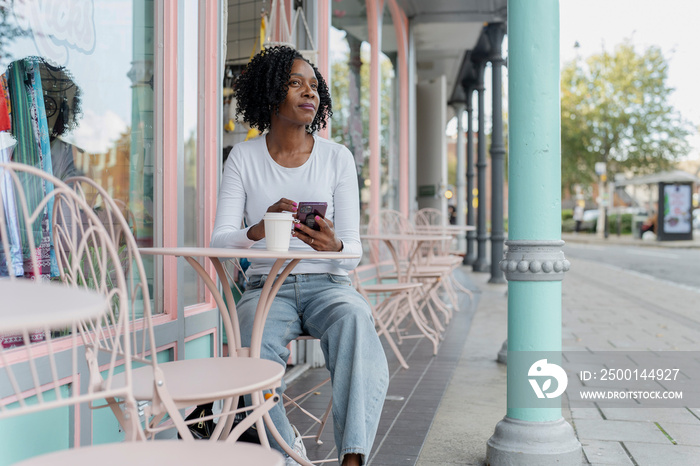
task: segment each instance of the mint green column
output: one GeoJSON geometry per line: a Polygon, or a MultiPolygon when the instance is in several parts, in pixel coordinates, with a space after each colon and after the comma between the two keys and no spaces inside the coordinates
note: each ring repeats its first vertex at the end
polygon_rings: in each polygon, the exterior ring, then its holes
{"type": "Polygon", "coordinates": [[[537,399],[530,380],[542,380],[528,375],[536,361],[547,358],[547,364],[560,364],[561,346],[561,281],[570,265],[561,251],[561,187],[559,41],[559,0],[508,0],[509,138],[509,229],[506,255],[500,265],[508,281],[508,307],[507,408],[506,417],[496,425],[494,434],[488,442],[487,463],[492,466],[507,465],[580,465],[582,458],[581,447],[571,426],[562,418],[560,397],[537,399]]]}
{"type": "MultiPolygon", "coordinates": [[[[509,128],[510,161],[509,169],[509,240],[561,240],[561,180],[559,41],[559,0],[517,0],[508,3],[509,61],[509,111],[511,124],[509,128]]],[[[561,281],[520,281],[511,279],[508,283],[508,353],[520,351],[561,351],[561,281]]],[[[561,417],[561,408],[534,409],[513,407],[509,402],[507,417],[532,421],[550,421],[561,417]]],[[[521,390],[531,391],[529,384],[519,383],[510,375],[516,369],[511,363],[508,367],[509,381],[515,382],[508,385],[509,400],[521,390]]]]}

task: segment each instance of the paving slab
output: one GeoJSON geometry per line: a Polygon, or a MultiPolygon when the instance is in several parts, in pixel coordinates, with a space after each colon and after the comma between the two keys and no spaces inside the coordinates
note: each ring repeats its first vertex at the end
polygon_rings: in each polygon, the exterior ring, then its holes
{"type": "MultiPolygon", "coordinates": [[[[672,439],[680,445],[700,446],[700,422],[694,425],[690,424],[685,424],[674,422],[660,422],[661,426],[672,439]]],[[[698,459],[698,463],[700,463],[700,456],[698,459]]]]}
{"type": "Polygon", "coordinates": [[[601,412],[598,408],[571,408],[570,410],[572,419],[577,420],[603,420],[604,418],[601,412]]]}
{"type": "Polygon", "coordinates": [[[622,465],[633,466],[634,464],[620,442],[614,441],[582,441],[583,449],[587,459],[591,464],[622,465]]]}
{"type": "Polygon", "coordinates": [[[668,444],[669,445],[659,445],[637,442],[625,442],[625,447],[631,454],[637,466],[694,466],[700,464],[700,447],[668,444]]]}
{"type": "Polygon", "coordinates": [[[635,421],[658,422],[662,423],[669,422],[694,425],[700,427],[700,420],[686,408],[621,408],[601,407],[600,409],[607,420],[635,421]]]}
{"type": "Polygon", "coordinates": [[[442,400],[417,462],[417,466],[439,466],[443,465],[480,466],[484,464],[486,453],[486,443],[493,433],[496,425],[504,416],[506,411],[506,366],[497,362],[496,357],[506,336],[507,322],[507,310],[506,285],[487,284],[488,274],[470,274],[472,279],[481,291],[480,302],[470,327],[460,361],[442,400]]]}
{"type": "Polygon", "coordinates": [[[620,441],[624,442],[629,441],[640,441],[657,444],[672,444],[666,436],[654,423],[639,421],[592,420],[584,419],[574,421],[576,431],[579,438],[583,443],[590,440],[620,441]]]}
{"type": "MultiPolygon", "coordinates": [[[[382,419],[371,464],[377,466],[400,464],[427,466],[484,466],[487,442],[506,411],[506,366],[497,362],[496,357],[507,335],[507,285],[488,284],[489,273],[474,273],[463,267],[470,280],[481,292],[471,325],[464,330],[461,351],[448,361],[439,356],[429,364],[422,359],[427,353],[421,345],[407,340],[401,350],[417,360],[415,366],[432,372],[400,371],[393,373],[389,395],[404,396],[402,401],[385,402],[386,418],[382,419]],[[427,431],[424,442],[418,452],[411,442],[411,435],[418,427],[427,431]],[[431,422],[422,422],[431,412],[425,406],[432,403],[435,415],[431,422]],[[443,393],[437,379],[450,378],[443,393]],[[451,374],[449,364],[457,364],[451,374]]],[[[700,333],[699,293],[593,262],[577,259],[563,281],[562,308],[562,326],[563,346],[568,351],[633,351],[660,350],[699,351],[700,333]]],[[[567,398],[563,397],[562,415],[572,424],[584,450],[589,465],[622,466],[689,466],[700,465],[700,408],[653,408],[648,409],[612,407],[568,409],[567,398]]],[[[333,441],[324,432],[325,448],[333,441]]],[[[580,386],[572,379],[570,387],[580,386]]]]}
{"type": "Polygon", "coordinates": [[[586,463],[590,466],[628,466],[628,464],[633,464],[631,463],[603,463],[598,462],[594,463],[586,463]]]}

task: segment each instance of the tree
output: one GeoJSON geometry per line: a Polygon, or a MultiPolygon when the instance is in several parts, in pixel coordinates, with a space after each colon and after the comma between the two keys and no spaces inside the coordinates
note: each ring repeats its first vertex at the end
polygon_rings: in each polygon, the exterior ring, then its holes
{"type": "Polygon", "coordinates": [[[11,6],[4,6],[0,5],[0,61],[5,61],[10,58],[6,50],[3,50],[3,47],[8,47],[16,38],[28,35],[28,32],[23,30],[17,26],[11,21],[12,17],[11,6]]]}
{"type": "MultiPolygon", "coordinates": [[[[336,142],[347,145],[348,136],[347,135],[350,116],[349,104],[349,75],[348,56],[345,54],[338,60],[332,62],[331,67],[332,81],[331,92],[333,104],[333,112],[331,130],[331,138],[336,142]]],[[[391,116],[393,67],[390,61],[384,57],[380,57],[380,103],[381,107],[380,114],[381,133],[380,138],[380,149],[382,153],[382,163],[385,167],[389,143],[389,120],[391,116]]],[[[365,156],[369,156],[369,133],[370,81],[369,66],[370,56],[368,50],[362,50],[362,65],[360,72],[361,84],[360,102],[362,109],[363,144],[365,156]]]]}
{"type": "Polygon", "coordinates": [[[594,168],[596,162],[606,162],[608,179],[612,179],[615,173],[643,174],[668,169],[675,160],[689,153],[687,138],[691,131],[690,126],[669,103],[669,97],[674,90],[668,84],[668,63],[658,47],[649,47],[639,55],[630,41],[626,40],[615,48],[613,53],[603,52],[583,60],[577,59],[565,64],[561,77],[562,189],[572,192],[574,183],[589,184],[597,180],[594,168]]]}

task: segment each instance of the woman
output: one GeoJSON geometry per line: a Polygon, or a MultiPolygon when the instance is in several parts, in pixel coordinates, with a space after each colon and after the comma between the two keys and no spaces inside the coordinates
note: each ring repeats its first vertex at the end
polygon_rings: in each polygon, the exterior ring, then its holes
{"type": "MultiPolygon", "coordinates": [[[[256,55],[236,81],[237,114],[263,135],[235,146],[225,164],[211,246],[265,248],[263,216],[267,212],[296,212],[298,203],[304,201],[329,203],[325,218],[317,217],[318,231],[296,222],[289,249],[362,253],[359,235],[359,200],[356,173],[353,157],[347,148],[316,136],[315,132],[324,126],[332,113],[328,87],[318,70],[293,49],[286,47],[272,47],[256,55]],[[241,228],[243,220],[248,227],[241,228]]],[[[359,259],[341,260],[302,260],[280,288],[270,310],[263,334],[262,357],[285,365],[289,354],[285,345],[303,333],[319,339],[332,380],[334,432],[341,465],[365,464],[375,435],[388,383],[388,369],[383,349],[376,333],[369,305],[353,287],[347,272],[357,267],[359,259]]],[[[257,301],[273,261],[252,260],[248,271],[250,283],[237,306],[243,345],[248,347],[257,301]]],[[[298,431],[288,422],[281,401],[270,413],[279,432],[297,453],[306,454],[298,431]]],[[[286,464],[297,464],[289,456],[286,464]]]]}

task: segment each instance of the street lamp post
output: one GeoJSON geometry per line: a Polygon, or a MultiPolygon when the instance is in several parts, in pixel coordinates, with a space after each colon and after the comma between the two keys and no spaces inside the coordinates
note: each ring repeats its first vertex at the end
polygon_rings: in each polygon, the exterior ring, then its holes
{"type": "Polygon", "coordinates": [[[606,184],[607,186],[607,166],[606,162],[597,162],[595,165],[595,173],[599,176],[598,191],[598,198],[599,214],[596,227],[596,235],[601,238],[603,237],[608,238],[607,217],[607,202],[608,204],[606,184]]]}

